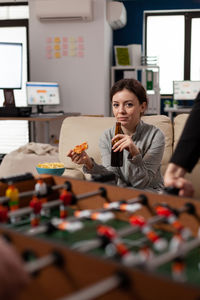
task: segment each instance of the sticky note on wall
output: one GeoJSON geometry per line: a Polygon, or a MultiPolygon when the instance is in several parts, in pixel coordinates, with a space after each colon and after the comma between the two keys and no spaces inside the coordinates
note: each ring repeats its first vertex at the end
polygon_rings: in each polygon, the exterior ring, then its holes
{"type": "Polygon", "coordinates": [[[60,58],[61,56],[60,52],[55,52],[54,55],[55,58],[60,58]]]}

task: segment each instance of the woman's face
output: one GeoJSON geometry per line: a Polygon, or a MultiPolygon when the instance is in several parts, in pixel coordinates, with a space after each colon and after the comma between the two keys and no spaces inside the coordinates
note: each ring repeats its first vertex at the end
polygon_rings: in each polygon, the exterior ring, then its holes
{"type": "Polygon", "coordinates": [[[128,90],[127,89],[123,89],[123,90],[118,92],[113,96],[112,101],[112,105],[113,113],[117,121],[121,122],[121,125],[126,128],[130,130],[135,130],[136,127],[140,120],[142,113],[145,111],[146,107],[146,102],[143,102],[141,105],[136,95],[128,90]]]}

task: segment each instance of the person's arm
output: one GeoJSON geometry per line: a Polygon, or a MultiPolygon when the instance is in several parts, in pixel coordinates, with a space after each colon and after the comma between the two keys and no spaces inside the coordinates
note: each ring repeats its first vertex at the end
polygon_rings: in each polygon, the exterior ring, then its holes
{"type": "Polygon", "coordinates": [[[145,188],[151,184],[155,180],[155,176],[156,176],[160,168],[165,146],[165,138],[163,133],[158,129],[144,136],[144,140],[146,139],[147,148],[143,151],[145,151],[144,156],[140,153],[132,157],[129,154],[127,164],[128,176],[128,180],[133,187],[140,188],[145,188]]]}
{"type": "Polygon", "coordinates": [[[28,284],[29,280],[29,275],[25,271],[24,266],[23,268],[23,263],[19,255],[16,253],[14,248],[7,243],[7,242],[0,238],[0,299],[16,299],[18,294],[22,289],[24,287],[28,284]]]}
{"type": "MultiPolygon", "coordinates": [[[[97,164],[92,157],[89,157],[85,150],[82,153],[78,154],[73,151],[74,150],[69,150],[67,154],[68,158],[69,156],[73,162],[80,165],[83,165],[83,172],[89,174],[99,174],[103,175],[110,174],[110,172],[102,165],[97,164]]],[[[110,158],[110,153],[109,156],[110,158]]]]}
{"type": "Polygon", "coordinates": [[[177,165],[173,163],[169,163],[164,176],[164,183],[166,187],[175,187],[179,189],[179,195],[181,196],[192,197],[194,193],[194,190],[192,184],[189,180],[185,179],[184,177],[186,173],[186,170],[180,166],[177,165]]]}

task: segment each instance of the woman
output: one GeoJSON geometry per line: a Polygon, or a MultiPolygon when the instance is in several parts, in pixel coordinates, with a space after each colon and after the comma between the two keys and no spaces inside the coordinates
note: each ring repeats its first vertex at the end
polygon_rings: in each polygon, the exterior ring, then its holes
{"type": "Polygon", "coordinates": [[[116,176],[117,185],[123,186],[127,186],[140,189],[146,189],[154,191],[158,191],[163,188],[163,179],[160,172],[160,165],[164,151],[165,139],[163,133],[157,128],[152,125],[147,124],[142,121],[141,117],[144,113],[147,106],[147,96],[144,88],[139,81],[132,79],[122,79],[114,84],[110,93],[110,99],[112,103],[112,110],[117,122],[121,123],[123,134],[119,134],[115,135],[115,126],[105,131],[100,139],[99,145],[102,159],[102,165],[96,164],[94,160],[88,156],[85,151],[80,154],[77,154],[70,150],[67,155],[71,158],[73,162],[84,165],[83,169],[85,173],[96,174],[105,174],[112,171],[116,176]],[[111,149],[111,145],[116,139],[120,139],[112,147],[113,151],[124,151],[122,167],[111,167],[111,149]]]}

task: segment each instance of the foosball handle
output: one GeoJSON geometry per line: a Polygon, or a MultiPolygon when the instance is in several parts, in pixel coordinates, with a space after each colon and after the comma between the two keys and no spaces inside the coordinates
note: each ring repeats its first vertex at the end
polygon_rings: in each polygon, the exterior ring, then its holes
{"type": "Polygon", "coordinates": [[[104,279],[85,288],[65,297],[58,299],[61,300],[78,300],[76,299],[83,300],[89,300],[98,298],[105,295],[109,292],[118,288],[121,288],[127,290],[131,285],[129,275],[122,271],[118,271],[112,275],[111,276],[104,279]]]}
{"type": "Polygon", "coordinates": [[[166,187],[163,189],[164,193],[174,195],[178,195],[180,190],[181,189],[179,189],[175,187],[171,187],[173,186],[169,187],[166,187]]]}
{"type": "Polygon", "coordinates": [[[24,173],[26,174],[22,174],[14,176],[8,177],[4,177],[0,178],[0,182],[5,183],[12,182],[12,183],[28,180],[33,180],[34,178],[34,176],[30,173],[24,173]]]}
{"type": "Polygon", "coordinates": [[[51,265],[54,265],[58,267],[59,268],[63,268],[64,266],[64,258],[61,252],[54,250],[53,252],[48,255],[42,257],[34,260],[32,260],[25,264],[25,270],[31,275],[36,275],[43,269],[51,265]]]}
{"type": "Polygon", "coordinates": [[[111,173],[103,175],[99,174],[93,174],[92,177],[92,181],[99,182],[115,182],[116,176],[114,173],[111,173]]]}

